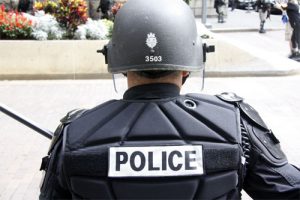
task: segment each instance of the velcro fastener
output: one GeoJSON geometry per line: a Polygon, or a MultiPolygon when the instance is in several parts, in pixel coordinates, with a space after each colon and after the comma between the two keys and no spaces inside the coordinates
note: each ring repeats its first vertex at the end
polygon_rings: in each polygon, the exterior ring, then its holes
{"type": "Polygon", "coordinates": [[[205,170],[207,173],[220,171],[225,170],[231,170],[238,169],[240,165],[241,161],[241,155],[239,152],[239,148],[236,146],[235,148],[231,148],[217,149],[214,148],[210,149],[204,149],[204,160],[205,170]]]}

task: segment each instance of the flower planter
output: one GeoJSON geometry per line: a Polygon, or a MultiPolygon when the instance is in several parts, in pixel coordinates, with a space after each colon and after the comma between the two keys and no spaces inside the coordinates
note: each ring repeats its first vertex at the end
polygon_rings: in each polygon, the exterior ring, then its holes
{"type": "Polygon", "coordinates": [[[44,78],[48,79],[63,78],[70,79],[77,78],[94,78],[107,76],[107,72],[104,57],[102,54],[96,53],[97,49],[102,49],[104,45],[109,41],[105,40],[86,40],[82,41],[78,40],[66,40],[44,41],[25,40],[27,41],[0,40],[0,79],[39,79],[44,78]]]}
{"type": "MultiPolygon", "coordinates": [[[[20,41],[8,40],[0,40],[0,80],[11,79],[81,79],[110,77],[105,63],[105,59],[103,55],[95,52],[101,48],[109,42],[106,40],[50,40],[46,41],[24,40],[20,41]]],[[[259,60],[263,66],[268,66],[266,62],[252,52],[249,52],[225,41],[217,39],[208,39],[203,41],[210,45],[215,45],[216,52],[207,54],[206,71],[208,76],[223,76],[235,67],[244,68],[248,71],[255,64],[256,66],[259,60]]]]}

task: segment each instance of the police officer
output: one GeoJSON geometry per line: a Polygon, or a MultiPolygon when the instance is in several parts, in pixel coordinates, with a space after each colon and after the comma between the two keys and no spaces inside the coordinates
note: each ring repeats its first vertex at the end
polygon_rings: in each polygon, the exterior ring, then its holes
{"type": "Polygon", "coordinates": [[[205,56],[207,49],[198,35],[194,17],[189,7],[181,0],[129,0],[116,15],[112,39],[102,51],[107,58],[108,70],[112,73],[122,73],[127,76],[128,89],[121,100],[112,100],[89,110],[79,110],[71,112],[61,120],[61,124],[56,131],[48,155],[43,160],[41,168],[46,174],[41,187],[40,199],[208,199],[240,199],[242,188],[254,199],[300,199],[300,170],[289,164],[285,155],[281,150],[279,142],[254,109],[235,94],[225,93],[215,96],[199,94],[180,95],[180,89],[191,72],[204,70],[205,56]]]}
{"type": "Polygon", "coordinates": [[[265,28],[264,30],[264,26],[266,19],[270,17],[271,5],[270,0],[257,0],[256,3],[257,8],[259,13],[260,22],[260,26],[259,33],[266,33],[265,28]]]}

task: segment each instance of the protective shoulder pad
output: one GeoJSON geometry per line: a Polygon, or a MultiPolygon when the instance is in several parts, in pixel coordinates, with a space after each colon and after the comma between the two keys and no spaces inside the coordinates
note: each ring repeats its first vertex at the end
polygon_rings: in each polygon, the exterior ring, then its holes
{"type": "Polygon", "coordinates": [[[62,124],[68,124],[80,117],[85,111],[88,111],[85,109],[75,109],[67,113],[67,115],[60,120],[62,124]]]}
{"type": "MultiPolygon", "coordinates": [[[[285,154],[281,151],[280,143],[273,133],[267,126],[262,119],[257,111],[252,107],[248,104],[243,101],[243,98],[238,96],[234,93],[223,93],[216,96],[220,99],[226,102],[237,105],[241,113],[241,118],[246,131],[250,138],[251,142],[251,146],[255,146],[256,150],[258,150],[260,156],[261,156],[268,162],[272,165],[279,166],[284,165],[287,161],[285,154]]],[[[248,141],[244,141],[246,145],[246,142],[248,145],[248,141]]],[[[245,139],[245,134],[242,139],[245,139]]],[[[249,158],[253,159],[252,157],[249,158]]]]}
{"type": "Polygon", "coordinates": [[[60,138],[64,129],[66,125],[79,118],[83,113],[87,111],[86,109],[75,109],[67,113],[67,115],[63,117],[60,121],[61,122],[55,131],[49,148],[48,153],[49,154],[51,153],[55,145],[60,138]]]}
{"type": "Polygon", "coordinates": [[[218,98],[226,102],[231,103],[236,103],[238,106],[241,112],[254,123],[260,127],[264,129],[269,130],[267,126],[260,116],[258,112],[252,107],[248,104],[243,101],[244,99],[234,93],[229,92],[225,92],[215,96],[219,97],[218,98]]]}
{"type": "Polygon", "coordinates": [[[269,129],[265,123],[262,119],[259,114],[253,107],[248,104],[244,102],[240,102],[239,105],[239,107],[243,114],[245,115],[253,122],[257,125],[266,130],[269,131],[269,129]]]}

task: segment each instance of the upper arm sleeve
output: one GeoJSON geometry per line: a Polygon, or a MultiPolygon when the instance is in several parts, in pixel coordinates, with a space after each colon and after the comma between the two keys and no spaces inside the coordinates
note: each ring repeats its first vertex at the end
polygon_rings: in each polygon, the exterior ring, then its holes
{"type": "Polygon", "coordinates": [[[300,173],[299,169],[288,163],[281,166],[273,166],[267,162],[263,158],[259,158],[254,166],[250,169],[249,169],[244,182],[244,190],[254,199],[300,199],[300,173]]]}
{"type": "Polygon", "coordinates": [[[249,164],[246,176],[244,180],[243,189],[254,199],[300,199],[300,170],[288,162],[286,157],[282,151],[279,142],[272,132],[265,130],[250,123],[245,122],[250,139],[251,143],[250,164],[249,164]]]}
{"type": "Polygon", "coordinates": [[[72,197],[71,193],[68,188],[67,182],[64,175],[63,170],[63,138],[64,134],[66,134],[68,126],[71,122],[75,120],[85,113],[88,110],[82,109],[76,109],[69,112],[66,116],[61,119],[61,123],[56,130],[52,139],[52,142],[49,149],[48,155],[49,156],[45,157],[46,162],[43,162],[41,169],[45,170],[46,173],[41,187],[40,194],[40,199],[71,199],[72,197]]]}
{"type": "Polygon", "coordinates": [[[286,156],[281,150],[280,143],[273,133],[264,122],[256,110],[248,104],[244,102],[242,98],[233,93],[223,93],[217,96],[224,101],[237,105],[240,111],[241,121],[242,146],[244,154],[246,167],[244,168],[246,173],[243,173],[243,189],[254,199],[300,199],[300,170],[296,167],[288,163],[286,156]]]}
{"type": "Polygon", "coordinates": [[[45,171],[45,175],[40,191],[40,199],[71,199],[72,197],[64,180],[64,178],[62,168],[62,137],[59,137],[51,150],[51,152],[48,157],[48,161],[46,164],[45,171]]]}

